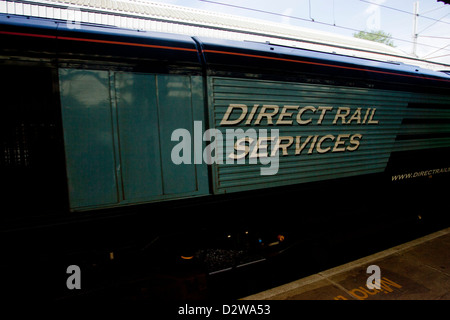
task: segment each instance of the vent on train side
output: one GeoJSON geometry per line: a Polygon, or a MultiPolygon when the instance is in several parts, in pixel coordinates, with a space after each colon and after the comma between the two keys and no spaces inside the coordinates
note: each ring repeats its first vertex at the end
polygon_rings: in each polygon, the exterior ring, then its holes
{"type": "Polygon", "coordinates": [[[446,109],[450,110],[450,103],[433,103],[415,102],[409,102],[407,108],[420,109],[446,109]]]}
{"type": "Polygon", "coordinates": [[[450,138],[450,103],[438,103],[416,102],[410,102],[407,107],[407,111],[406,115],[402,121],[401,129],[396,138],[397,141],[404,140],[417,140],[442,141],[450,138]]]}

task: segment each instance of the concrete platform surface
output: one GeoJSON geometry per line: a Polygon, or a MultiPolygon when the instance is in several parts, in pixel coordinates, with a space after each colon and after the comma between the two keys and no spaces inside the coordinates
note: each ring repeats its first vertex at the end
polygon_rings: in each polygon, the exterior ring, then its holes
{"type": "Polygon", "coordinates": [[[369,256],[269,290],[243,298],[242,300],[450,300],[450,227],[409,242],[369,256]],[[379,288],[369,289],[370,284],[376,284],[377,271],[379,271],[379,288]],[[368,270],[368,266],[375,266],[373,270],[368,270]]]}

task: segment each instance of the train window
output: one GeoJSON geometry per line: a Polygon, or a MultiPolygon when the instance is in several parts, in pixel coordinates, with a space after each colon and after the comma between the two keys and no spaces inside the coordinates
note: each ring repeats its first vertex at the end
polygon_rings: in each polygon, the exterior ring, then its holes
{"type": "Polygon", "coordinates": [[[61,207],[67,197],[64,194],[64,161],[62,147],[62,138],[60,132],[60,115],[59,108],[55,94],[53,77],[51,68],[12,66],[0,66],[0,95],[2,99],[1,135],[2,143],[2,154],[0,158],[0,165],[5,201],[13,204],[14,211],[9,213],[15,217],[45,213],[61,207]]]}

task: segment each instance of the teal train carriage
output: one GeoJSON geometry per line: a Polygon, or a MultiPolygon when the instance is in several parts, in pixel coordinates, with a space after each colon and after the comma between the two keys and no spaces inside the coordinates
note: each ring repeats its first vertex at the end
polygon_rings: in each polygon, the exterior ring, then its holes
{"type": "Polygon", "coordinates": [[[239,42],[118,29],[84,24],[71,29],[63,21],[0,15],[0,52],[3,154],[1,158],[3,188],[2,235],[9,238],[7,253],[16,258],[40,253],[50,257],[63,252],[110,252],[127,247],[163,247],[177,255],[192,256],[201,249],[228,245],[263,254],[302,239],[327,236],[332,242],[348,231],[401,225],[427,213],[429,204],[447,200],[440,193],[447,184],[450,170],[450,78],[448,74],[393,62],[385,62],[259,43],[239,42]]]}

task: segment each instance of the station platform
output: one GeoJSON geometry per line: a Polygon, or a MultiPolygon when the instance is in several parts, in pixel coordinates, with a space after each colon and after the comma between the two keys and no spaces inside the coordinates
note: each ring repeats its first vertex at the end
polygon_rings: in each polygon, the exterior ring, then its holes
{"type": "Polygon", "coordinates": [[[450,300],[450,227],[420,238],[346,264],[294,281],[278,287],[243,298],[241,300],[450,300]],[[375,283],[373,278],[376,274],[373,269],[368,270],[369,265],[379,267],[379,288],[368,289],[367,283],[375,283]]]}

